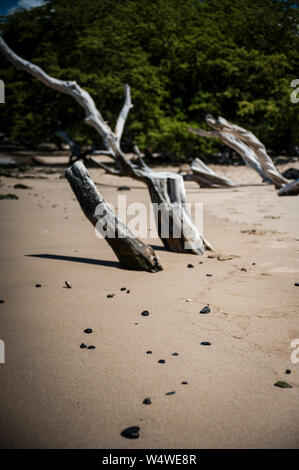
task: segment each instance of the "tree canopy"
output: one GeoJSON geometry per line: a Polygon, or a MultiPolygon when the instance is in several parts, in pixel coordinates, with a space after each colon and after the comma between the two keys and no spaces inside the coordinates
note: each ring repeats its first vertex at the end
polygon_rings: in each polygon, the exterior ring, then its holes
{"type": "MultiPolygon", "coordinates": [[[[22,10],[1,19],[1,27],[4,38],[12,49],[21,56],[39,65],[49,74],[57,78],[75,80],[90,93],[104,117],[113,126],[122,105],[124,83],[130,83],[134,107],[129,116],[124,135],[124,143],[127,151],[135,145],[179,156],[213,151],[217,142],[195,137],[187,132],[187,126],[204,127],[204,114],[221,115],[253,131],[266,146],[276,152],[291,152],[295,145],[299,145],[299,104],[292,103],[290,82],[299,77],[299,10],[293,1],[265,0],[98,0],[49,0],[45,5],[29,10],[22,10]]],[[[0,77],[6,84],[6,104],[0,106],[1,132],[5,132],[9,137],[31,145],[46,141],[57,141],[56,130],[67,130],[74,139],[81,143],[100,143],[95,131],[84,124],[84,112],[72,98],[49,89],[25,73],[15,69],[1,56],[0,77]]]]}

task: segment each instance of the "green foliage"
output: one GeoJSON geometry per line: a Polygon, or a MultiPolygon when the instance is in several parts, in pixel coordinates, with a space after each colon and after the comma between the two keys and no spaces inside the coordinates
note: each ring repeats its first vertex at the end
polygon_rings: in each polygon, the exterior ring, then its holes
{"type": "MultiPolygon", "coordinates": [[[[219,145],[214,141],[197,138],[187,132],[187,126],[204,127],[204,114],[221,115],[252,130],[269,147],[276,151],[291,151],[294,146],[299,144],[299,105],[290,102],[290,81],[299,77],[299,21],[298,10],[291,1],[267,0],[154,0],[71,0],[49,0],[46,5],[27,11],[21,11],[2,19],[1,26],[5,40],[19,55],[43,67],[47,73],[58,78],[75,80],[91,94],[104,117],[113,126],[123,103],[123,83],[130,83],[134,107],[128,118],[123,140],[125,149],[129,150],[134,144],[181,157],[213,151],[219,145]]],[[[1,60],[0,76],[6,84],[6,104],[0,106],[1,131],[10,137],[33,145],[42,141],[57,141],[56,130],[60,128],[68,131],[76,141],[101,144],[94,130],[84,124],[84,112],[72,98],[49,89],[24,72],[17,71],[5,61],[1,60]]]]}

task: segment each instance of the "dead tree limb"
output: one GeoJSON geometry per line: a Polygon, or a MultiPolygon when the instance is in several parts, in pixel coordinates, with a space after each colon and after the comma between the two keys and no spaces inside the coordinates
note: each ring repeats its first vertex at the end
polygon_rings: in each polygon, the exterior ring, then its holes
{"type": "Polygon", "coordinates": [[[278,196],[291,196],[298,195],[299,193],[299,179],[296,180],[291,182],[284,186],[277,192],[278,196]]]}
{"type": "Polygon", "coordinates": [[[132,106],[129,86],[125,85],[125,102],[118,119],[114,133],[104,120],[90,95],[75,82],[58,80],[48,75],[39,67],[21,58],[10,49],[0,36],[0,48],[5,56],[14,66],[28,72],[49,87],[72,96],[85,110],[85,122],[93,127],[101,136],[107,152],[117,163],[117,168],[114,172],[108,169],[107,165],[99,164],[108,172],[122,176],[128,176],[147,184],[152,202],[164,201],[174,227],[180,222],[182,222],[180,241],[174,238],[174,230],[170,229],[170,236],[163,237],[162,231],[160,231],[162,241],[171,251],[190,252],[201,255],[206,247],[211,249],[211,245],[205,241],[193,223],[186,209],[186,197],[183,179],[180,175],[173,175],[168,172],[156,174],[145,165],[139,155],[139,164],[132,163],[121,150],[120,142],[126,118],[132,106]]]}
{"type": "Polygon", "coordinates": [[[216,173],[206,165],[197,157],[192,163],[190,167],[193,173],[191,178],[198,183],[202,187],[209,187],[222,186],[235,187],[236,185],[232,180],[216,173]]]}
{"type": "Polygon", "coordinates": [[[105,238],[111,247],[118,259],[121,266],[127,269],[142,270],[153,272],[163,270],[153,249],[134,236],[132,232],[120,221],[111,208],[105,201],[95,186],[83,163],[78,161],[68,168],[65,175],[85,215],[90,221],[105,238]]]}
{"type": "Polygon", "coordinates": [[[210,132],[189,128],[189,131],[204,137],[217,137],[225,144],[240,154],[246,164],[255,170],[266,182],[274,184],[276,188],[280,188],[289,182],[276,169],[272,160],[266,151],[265,147],[257,138],[253,133],[243,128],[232,123],[221,117],[215,118],[208,114],[205,119],[207,123],[213,130],[210,132]]]}

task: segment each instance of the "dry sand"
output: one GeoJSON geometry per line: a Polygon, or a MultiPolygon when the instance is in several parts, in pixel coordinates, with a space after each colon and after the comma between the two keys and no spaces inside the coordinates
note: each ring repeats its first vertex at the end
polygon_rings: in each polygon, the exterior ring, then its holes
{"type": "MultiPolygon", "coordinates": [[[[0,298],[6,301],[0,305],[0,338],[4,340],[6,349],[6,364],[0,364],[0,420],[1,447],[23,448],[293,448],[299,446],[299,365],[291,362],[291,341],[299,337],[299,288],[293,285],[299,281],[299,236],[298,197],[279,198],[273,187],[259,184],[258,176],[245,167],[217,167],[219,171],[242,183],[253,183],[233,189],[199,189],[195,183],[187,182],[188,201],[204,202],[204,233],[218,254],[239,256],[225,261],[212,258],[172,253],[163,250],[160,240],[147,240],[155,246],[165,270],[156,274],[121,270],[113,253],[105,241],[96,238],[93,228],[84,216],[66,180],[54,174],[45,179],[25,179],[1,178],[1,193],[15,193],[20,200],[0,200],[1,224],[1,275],[0,298]],[[140,426],[140,439],[128,440],[119,435],[125,427],[140,426]],[[284,390],[273,385],[278,380],[286,381],[294,387],[284,390]],[[13,185],[20,182],[32,186],[32,190],[14,189],[13,185]],[[211,313],[205,316],[198,313],[206,305],[210,305],[211,313]],[[94,350],[80,349],[80,343],[97,346],[94,350]],[[141,404],[146,397],[151,397],[152,405],[141,404]],[[65,279],[71,283],[72,289],[63,288],[65,279]],[[93,328],[93,334],[84,334],[84,328],[93,328]],[[147,318],[140,315],[145,309],[151,313],[147,318]],[[201,346],[202,341],[210,341],[212,346],[201,346]],[[120,291],[121,286],[129,289],[130,293],[120,291]],[[186,268],[189,262],[195,265],[193,269],[186,268]],[[159,364],[158,359],[166,359],[166,364],[159,364]],[[106,298],[109,293],[117,294],[112,298],[106,298]],[[164,395],[175,390],[175,395],[164,395]]],[[[142,184],[103,174],[102,170],[90,170],[106,200],[115,203],[119,184],[133,187],[126,194],[129,202],[149,202],[147,190],[142,184]]]]}

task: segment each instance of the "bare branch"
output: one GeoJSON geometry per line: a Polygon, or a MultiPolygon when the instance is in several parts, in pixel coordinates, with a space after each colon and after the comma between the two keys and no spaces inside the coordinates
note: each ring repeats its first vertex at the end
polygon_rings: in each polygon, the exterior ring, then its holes
{"type": "Polygon", "coordinates": [[[124,85],[125,99],[124,104],[122,109],[120,113],[116,124],[115,133],[118,144],[120,145],[121,138],[123,133],[124,126],[129,112],[133,107],[132,103],[131,102],[131,97],[130,86],[127,84],[124,85]]]}

